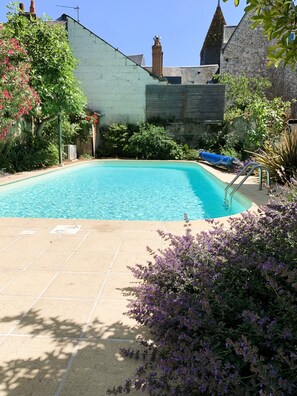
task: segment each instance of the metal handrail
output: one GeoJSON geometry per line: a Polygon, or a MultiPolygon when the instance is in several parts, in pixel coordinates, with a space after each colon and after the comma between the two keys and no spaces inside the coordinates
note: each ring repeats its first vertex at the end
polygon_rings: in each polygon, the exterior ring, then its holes
{"type": "Polygon", "coordinates": [[[231,207],[232,203],[233,196],[244,183],[247,179],[254,171],[254,170],[259,169],[259,190],[262,190],[263,178],[263,170],[267,171],[266,172],[267,178],[267,183],[269,187],[271,184],[270,173],[268,168],[262,165],[255,162],[251,162],[244,167],[226,187],[225,190],[225,203],[227,200],[227,194],[230,187],[232,187],[235,181],[250,167],[252,167],[249,171],[244,177],[238,185],[234,188],[230,194],[229,208],[231,207]]]}

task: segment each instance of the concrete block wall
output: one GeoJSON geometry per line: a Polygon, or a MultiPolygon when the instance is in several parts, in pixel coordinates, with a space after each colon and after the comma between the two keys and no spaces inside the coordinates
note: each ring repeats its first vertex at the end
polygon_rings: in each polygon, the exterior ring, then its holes
{"type": "Polygon", "coordinates": [[[191,121],[216,124],[223,122],[225,99],[225,85],[217,84],[205,84],[201,85],[189,85],[147,86],[146,93],[146,112],[148,120],[155,119],[182,121],[191,121]]]}
{"type": "Polygon", "coordinates": [[[114,122],[119,123],[133,123],[140,122],[145,120],[145,111],[146,103],[145,94],[147,85],[160,85],[165,83],[151,76],[148,71],[139,66],[118,50],[71,18],[67,16],[67,27],[70,45],[75,56],[79,63],[75,75],[81,83],[81,87],[88,99],[88,106],[91,110],[100,112],[102,115],[100,122],[101,125],[107,125],[114,122]]]}

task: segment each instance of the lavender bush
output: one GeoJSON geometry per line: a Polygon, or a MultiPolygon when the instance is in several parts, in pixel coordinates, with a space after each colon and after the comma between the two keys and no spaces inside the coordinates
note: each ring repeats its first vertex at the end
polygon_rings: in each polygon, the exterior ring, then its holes
{"type": "Polygon", "coordinates": [[[130,305],[129,315],[148,328],[150,340],[142,340],[140,351],[125,350],[125,355],[145,358],[142,366],[138,369],[134,379],[127,380],[125,386],[116,387],[108,393],[129,393],[131,389],[141,389],[152,395],[251,395],[272,396],[297,394],[297,194],[296,186],[271,202],[258,214],[243,214],[241,218],[233,218],[228,229],[215,222],[211,231],[193,235],[187,223],[185,235],[180,237],[169,234],[161,235],[170,242],[170,247],[159,253],[152,252],[154,258],[152,262],[132,268],[135,277],[143,282],[135,290],[135,297],[130,305]]]}

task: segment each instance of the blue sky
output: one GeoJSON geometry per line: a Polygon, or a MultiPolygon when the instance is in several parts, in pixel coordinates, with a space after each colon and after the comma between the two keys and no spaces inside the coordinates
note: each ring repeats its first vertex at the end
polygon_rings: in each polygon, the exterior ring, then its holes
{"type": "MultiPolygon", "coordinates": [[[[79,7],[80,23],[118,49],[126,55],[144,54],[146,65],[151,65],[151,48],[153,44],[153,37],[157,35],[161,36],[164,58],[164,66],[194,66],[200,64],[200,51],[219,0],[161,0],[157,1],[137,0],[35,0],[36,9],[38,16],[48,15],[52,20],[56,19],[64,13],[76,19],[77,15],[77,10],[68,7],[79,7]],[[66,6],[60,8],[56,5],[66,6]]],[[[245,1],[241,1],[241,5],[236,8],[232,0],[225,3],[221,0],[221,7],[228,25],[237,25],[243,15],[245,1]]],[[[0,8],[0,21],[6,21],[7,3],[2,0],[0,8]]],[[[30,6],[30,0],[23,0],[27,12],[30,6]]]]}

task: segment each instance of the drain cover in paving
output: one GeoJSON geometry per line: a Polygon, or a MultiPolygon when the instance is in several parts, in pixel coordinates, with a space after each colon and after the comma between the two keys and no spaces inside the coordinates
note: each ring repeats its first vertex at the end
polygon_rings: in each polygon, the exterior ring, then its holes
{"type": "Polygon", "coordinates": [[[20,235],[33,235],[37,232],[34,230],[22,230],[20,233],[20,235]]]}
{"type": "Polygon", "coordinates": [[[75,225],[57,225],[54,229],[50,231],[50,233],[55,234],[61,234],[72,235],[76,234],[79,230],[81,226],[75,225]]]}

